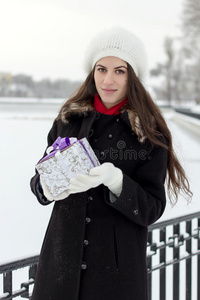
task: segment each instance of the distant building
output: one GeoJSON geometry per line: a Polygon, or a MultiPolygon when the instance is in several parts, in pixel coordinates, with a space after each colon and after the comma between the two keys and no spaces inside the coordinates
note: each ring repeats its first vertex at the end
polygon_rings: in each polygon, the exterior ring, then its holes
{"type": "Polygon", "coordinates": [[[2,84],[4,82],[11,83],[12,81],[12,74],[11,73],[1,72],[0,73],[0,84],[2,84]]]}

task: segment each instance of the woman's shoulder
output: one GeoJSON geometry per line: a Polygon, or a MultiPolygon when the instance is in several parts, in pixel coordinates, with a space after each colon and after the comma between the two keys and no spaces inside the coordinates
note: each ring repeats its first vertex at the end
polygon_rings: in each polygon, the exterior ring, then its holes
{"type": "Polygon", "coordinates": [[[69,126],[72,124],[82,121],[82,120],[84,116],[85,115],[82,115],[78,113],[71,113],[67,119],[61,118],[60,118],[59,114],[55,120],[54,119],[53,126],[57,127],[55,126],[59,127],[57,128],[69,126]]]}

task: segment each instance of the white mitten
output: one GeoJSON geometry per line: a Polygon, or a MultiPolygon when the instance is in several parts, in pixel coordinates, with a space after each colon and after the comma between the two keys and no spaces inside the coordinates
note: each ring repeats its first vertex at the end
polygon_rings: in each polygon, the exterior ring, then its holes
{"type": "Polygon", "coordinates": [[[103,184],[109,188],[111,192],[115,194],[117,196],[119,196],[122,190],[122,186],[123,176],[122,171],[111,163],[105,163],[100,166],[95,167],[90,170],[89,175],[81,174],[76,175],[76,177],[71,179],[68,191],[70,194],[82,192],[86,191],[92,188],[96,187],[101,184],[103,184]]]}
{"type": "Polygon", "coordinates": [[[48,189],[48,188],[40,176],[40,181],[43,191],[44,194],[46,198],[50,201],[56,200],[54,201],[62,200],[68,197],[69,195],[69,194],[68,190],[67,190],[60,194],[56,196],[53,196],[48,189]]]}

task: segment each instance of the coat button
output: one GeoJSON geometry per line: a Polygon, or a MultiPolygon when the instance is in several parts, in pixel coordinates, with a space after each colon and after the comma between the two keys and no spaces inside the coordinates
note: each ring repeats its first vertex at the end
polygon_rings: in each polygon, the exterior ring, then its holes
{"type": "Polygon", "coordinates": [[[81,265],[81,269],[83,270],[87,269],[87,266],[85,262],[84,261],[81,265]]]}
{"type": "Polygon", "coordinates": [[[86,222],[88,225],[91,221],[91,218],[87,217],[86,218],[86,222]]]}
{"type": "Polygon", "coordinates": [[[138,209],[136,209],[136,208],[132,211],[134,215],[138,215],[139,212],[138,209]]]}
{"type": "Polygon", "coordinates": [[[120,119],[118,118],[117,117],[116,122],[118,122],[119,124],[120,119]]]}
{"type": "Polygon", "coordinates": [[[89,245],[89,241],[85,239],[84,241],[84,245],[87,246],[89,245]]]}
{"type": "Polygon", "coordinates": [[[93,200],[93,197],[92,196],[88,196],[88,200],[91,201],[93,200]]]}
{"type": "Polygon", "coordinates": [[[113,135],[111,134],[109,134],[108,137],[110,139],[112,139],[113,135]]]}

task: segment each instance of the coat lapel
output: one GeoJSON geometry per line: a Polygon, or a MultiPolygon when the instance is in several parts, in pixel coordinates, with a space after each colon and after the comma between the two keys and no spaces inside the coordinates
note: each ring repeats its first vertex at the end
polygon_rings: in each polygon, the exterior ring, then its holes
{"type": "Polygon", "coordinates": [[[90,114],[84,118],[83,119],[81,127],[79,132],[78,139],[80,140],[82,138],[86,137],[88,140],[90,130],[91,130],[92,125],[94,121],[96,115],[96,111],[94,111],[94,112],[90,114]]]}

